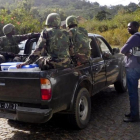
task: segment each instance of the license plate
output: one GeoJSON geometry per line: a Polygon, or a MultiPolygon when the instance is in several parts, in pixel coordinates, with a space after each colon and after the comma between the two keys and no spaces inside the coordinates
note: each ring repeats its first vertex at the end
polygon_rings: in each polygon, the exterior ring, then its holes
{"type": "Polygon", "coordinates": [[[0,110],[1,110],[5,111],[3,110],[7,111],[5,110],[10,111],[15,111],[18,105],[19,104],[14,103],[10,103],[0,102],[0,110]]]}

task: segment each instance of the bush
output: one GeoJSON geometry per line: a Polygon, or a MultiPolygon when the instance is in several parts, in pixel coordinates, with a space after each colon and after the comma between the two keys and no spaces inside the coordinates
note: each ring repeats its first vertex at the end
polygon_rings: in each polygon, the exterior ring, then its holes
{"type": "MultiPolygon", "coordinates": [[[[8,12],[7,10],[3,9],[0,12],[0,26],[2,30],[3,27],[3,26],[9,23],[11,23],[15,25],[16,30],[17,34],[23,34],[31,32],[40,32],[42,27],[41,23],[36,19],[34,18],[33,17],[30,13],[22,9],[16,9],[13,11],[9,13],[8,12]]],[[[3,33],[1,29],[0,31],[0,34],[2,37],[3,33]]]]}
{"type": "Polygon", "coordinates": [[[140,9],[132,13],[128,13],[128,12],[123,13],[121,12],[117,15],[111,20],[106,20],[100,21],[93,19],[94,20],[89,20],[83,24],[79,25],[85,27],[88,31],[89,32],[100,34],[105,37],[108,42],[112,45],[114,45],[123,46],[127,40],[130,36],[130,35],[127,30],[127,26],[129,22],[134,21],[136,21],[140,23],[140,19],[139,12],[140,14],[140,9]]]}

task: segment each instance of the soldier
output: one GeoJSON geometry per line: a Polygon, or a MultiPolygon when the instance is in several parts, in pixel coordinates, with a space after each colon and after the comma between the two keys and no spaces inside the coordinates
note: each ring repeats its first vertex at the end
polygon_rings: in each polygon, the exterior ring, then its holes
{"type": "Polygon", "coordinates": [[[70,16],[66,18],[66,26],[69,30],[68,29],[71,44],[69,49],[71,57],[75,64],[76,65],[82,65],[80,64],[85,63],[89,61],[91,53],[90,40],[88,37],[88,33],[87,32],[84,28],[80,27],[77,27],[78,23],[77,18],[74,16],[70,16]]]}
{"type": "Polygon", "coordinates": [[[37,43],[37,48],[27,59],[23,64],[17,65],[17,68],[21,68],[24,65],[30,64],[34,62],[38,64],[42,68],[40,69],[45,69],[62,68],[67,67],[70,65],[69,46],[69,38],[66,31],[61,29],[60,30],[60,26],[61,20],[59,14],[55,13],[52,13],[47,16],[47,17],[45,25],[47,26],[41,33],[40,37],[37,43]],[[45,49],[47,52],[47,56],[40,57],[42,53],[45,49]]]}
{"type": "Polygon", "coordinates": [[[20,50],[18,44],[22,41],[30,38],[34,38],[39,37],[39,34],[37,33],[31,33],[23,35],[15,35],[15,26],[12,24],[10,23],[6,25],[3,28],[3,34],[4,32],[5,36],[0,37],[0,63],[7,61],[8,61],[12,60],[8,58],[10,57],[14,58],[13,61],[17,61],[18,59],[20,62],[20,58],[16,57],[14,59],[15,54],[18,54],[20,50]]]}

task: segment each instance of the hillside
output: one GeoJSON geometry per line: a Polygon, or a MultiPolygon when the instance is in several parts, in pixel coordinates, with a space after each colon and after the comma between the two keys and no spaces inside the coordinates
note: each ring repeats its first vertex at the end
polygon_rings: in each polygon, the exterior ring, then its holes
{"type": "Polygon", "coordinates": [[[125,43],[129,36],[128,32],[127,31],[127,24],[132,21],[138,21],[140,24],[140,7],[134,3],[130,3],[128,6],[118,5],[109,7],[100,5],[97,2],[91,3],[85,0],[9,0],[3,1],[5,0],[0,0],[0,36],[4,35],[3,34],[2,29],[5,24],[10,23],[14,24],[16,28],[16,32],[19,34],[23,34],[31,32],[40,32],[44,27],[44,23],[48,14],[54,12],[56,12],[60,14],[62,22],[63,21],[67,18],[66,17],[73,14],[79,17],[80,25],[88,30],[88,32],[100,34],[106,38],[109,43],[115,46],[117,45],[121,46],[125,43]]]}
{"type": "Polygon", "coordinates": [[[100,4],[96,2],[90,3],[89,1],[85,0],[9,0],[5,2],[4,0],[0,0],[0,6],[5,8],[8,9],[15,9],[15,7],[21,2],[25,2],[26,4],[28,3],[33,9],[33,7],[37,9],[40,15],[43,16],[46,14],[47,14],[52,11],[63,12],[63,14],[64,18],[69,15],[74,15],[81,16],[87,19],[91,19],[95,17],[99,12],[104,11],[108,12],[107,18],[109,19],[113,17],[117,14],[120,9],[123,9],[134,12],[137,8],[137,6],[135,3],[131,3],[127,6],[119,5],[108,7],[106,5],[104,6],[98,5],[100,4]]]}

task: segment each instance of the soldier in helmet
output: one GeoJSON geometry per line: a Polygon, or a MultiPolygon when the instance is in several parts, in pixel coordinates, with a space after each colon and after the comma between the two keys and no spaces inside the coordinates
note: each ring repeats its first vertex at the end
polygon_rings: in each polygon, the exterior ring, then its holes
{"type": "Polygon", "coordinates": [[[14,58],[14,55],[19,53],[20,50],[18,45],[21,41],[31,38],[35,38],[39,37],[39,34],[37,33],[31,33],[23,35],[15,35],[15,26],[13,24],[9,23],[10,24],[6,24],[3,28],[3,34],[4,32],[5,36],[0,37],[0,63],[7,61],[11,61],[11,59],[8,59],[10,58],[5,56],[8,54],[8,56],[13,56],[11,57],[15,59],[13,61],[21,60],[17,57],[14,58]]]}
{"type": "Polygon", "coordinates": [[[60,24],[61,22],[60,15],[56,13],[52,13],[47,16],[47,17],[45,25],[47,26],[41,33],[40,37],[37,43],[37,48],[27,59],[23,64],[17,65],[17,68],[21,68],[24,65],[30,64],[34,62],[36,62],[41,68],[42,69],[47,69],[60,68],[64,68],[69,66],[70,65],[69,46],[69,38],[66,31],[62,29],[60,29],[60,24]],[[45,56],[41,57],[41,55],[44,50],[48,51],[47,52],[47,56],[45,56]]]}
{"type": "Polygon", "coordinates": [[[66,26],[68,29],[70,41],[70,49],[69,47],[70,54],[72,59],[76,66],[77,65],[82,65],[80,64],[85,63],[89,61],[91,53],[90,41],[92,41],[88,38],[88,34],[87,32],[84,28],[76,26],[78,25],[78,21],[76,17],[72,15],[72,16],[67,17],[66,20],[66,26]]]}

